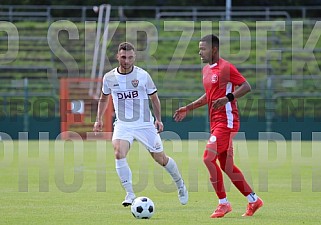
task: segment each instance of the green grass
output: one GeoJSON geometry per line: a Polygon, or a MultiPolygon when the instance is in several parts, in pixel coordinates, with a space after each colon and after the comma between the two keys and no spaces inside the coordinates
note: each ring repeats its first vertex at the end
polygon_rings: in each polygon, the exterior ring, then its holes
{"type": "MultiPolygon", "coordinates": [[[[9,141],[0,143],[0,216],[0,224],[131,224],[194,224],[290,224],[320,224],[319,216],[321,212],[320,203],[321,197],[320,166],[312,163],[320,160],[320,154],[312,150],[312,142],[302,142],[302,152],[300,156],[304,164],[300,165],[295,159],[295,154],[290,141],[284,145],[271,143],[265,149],[265,144],[261,145],[256,141],[235,141],[235,157],[237,164],[243,171],[256,191],[263,198],[265,205],[253,218],[242,218],[247,202],[245,198],[227,181],[228,197],[233,207],[233,211],[221,219],[210,219],[209,216],[217,205],[217,199],[208,181],[208,174],[201,160],[205,141],[164,141],[167,154],[173,157],[178,163],[190,192],[190,201],[185,207],[178,202],[176,191],[169,176],[162,168],[155,164],[143,147],[135,142],[128,158],[133,174],[133,181],[137,196],[148,196],[154,201],[156,209],[154,216],[149,220],[136,220],[131,214],[129,208],[123,208],[120,204],[124,197],[124,192],[118,180],[114,167],[114,158],[111,143],[107,142],[85,141],[87,142],[37,141],[9,141]],[[293,191],[292,173],[301,170],[301,191],[293,191]],[[318,190],[312,191],[313,181],[318,190]],[[317,177],[312,175],[315,168],[317,177]],[[266,170],[268,175],[264,176],[266,170]]],[[[315,149],[320,149],[321,142],[315,142],[315,149]]],[[[295,148],[300,147],[299,143],[294,143],[295,148]]]]}

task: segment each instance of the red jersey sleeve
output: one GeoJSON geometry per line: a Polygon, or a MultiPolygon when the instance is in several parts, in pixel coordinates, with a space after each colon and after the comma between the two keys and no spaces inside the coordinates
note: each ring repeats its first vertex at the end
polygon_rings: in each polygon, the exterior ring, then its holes
{"type": "Polygon", "coordinates": [[[233,64],[230,64],[229,68],[230,74],[230,82],[233,83],[233,84],[238,86],[245,82],[247,80],[244,77],[237,69],[233,64]]]}
{"type": "Polygon", "coordinates": [[[220,88],[226,88],[226,84],[228,83],[232,83],[234,87],[235,86],[238,86],[247,80],[243,77],[243,76],[237,69],[234,65],[227,61],[225,61],[220,65],[221,73],[221,77],[220,88]]]}

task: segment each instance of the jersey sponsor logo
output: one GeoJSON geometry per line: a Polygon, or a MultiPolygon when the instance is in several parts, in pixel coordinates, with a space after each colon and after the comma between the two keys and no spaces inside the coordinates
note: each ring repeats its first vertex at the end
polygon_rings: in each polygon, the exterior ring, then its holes
{"type": "Polygon", "coordinates": [[[211,80],[212,83],[216,83],[218,80],[218,75],[217,74],[213,74],[211,80]]]}
{"type": "Polygon", "coordinates": [[[131,81],[131,82],[133,86],[133,87],[137,87],[139,83],[139,80],[135,79],[131,81]]]}
{"type": "Polygon", "coordinates": [[[138,91],[129,91],[125,92],[118,92],[117,95],[118,99],[130,99],[137,98],[138,96],[138,91]]]}
{"type": "Polygon", "coordinates": [[[118,86],[120,85],[117,83],[112,85],[115,86],[113,87],[118,86]]]}

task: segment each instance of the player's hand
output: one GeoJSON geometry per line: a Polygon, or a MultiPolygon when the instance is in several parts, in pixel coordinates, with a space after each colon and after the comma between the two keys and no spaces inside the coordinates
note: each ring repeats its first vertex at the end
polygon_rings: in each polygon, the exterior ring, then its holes
{"type": "Polygon", "coordinates": [[[228,99],[227,97],[223,97],[221,98],[220,98],[216,100],[212,101],[212,106],[214,110],[216,110],[227,104],[229,100],[228,99]]]}
{"type": "Polygon", "coordinates": [[[103,122],[101,121],[96,121],[94,124],[93,131],[95,132],[95,136],[97,132],[101,132],[103,127],[103,122]]]}
{"type": "Polygon", "coordinates": [[[158,131],[158,133],[162,132],[164,128],[164,126],[162,122],[157,120],[155,122],[155,127],[158,131]]]}
{"type": "Polygon", "coordinates": [[[183,106],[185,107],[180,107],[180,108],[176,110],[173,116],[174,120],[177,122],[179,122],[183,120],[186,116],[188,112],[187,107],[183,106]]]}

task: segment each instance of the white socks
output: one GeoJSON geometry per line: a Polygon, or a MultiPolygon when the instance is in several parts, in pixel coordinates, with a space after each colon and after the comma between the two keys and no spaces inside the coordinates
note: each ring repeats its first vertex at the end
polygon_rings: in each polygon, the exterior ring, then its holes
{"type": "MultiPolygon", "coordinates": [[[[127,193],[131,194],[135,194],[134,193],[132,185],[132,173],[127,162],[126,158],[122,158],[124,159],[115,159],[116,169],[118,175],[122,185],[127,193]]],[[[178,189],[179,188],[183,186],[183,181],[181,175],[179,171],[176,163],[173,159],[169,157],[169,161],[168,162],[164,167],[169,174],[170,174],[176,185],[178,189]]]]}
{"type": "Polygon", "coordinates": [[[228,203],[228,202],[227,198],[222,198],[224,199],[219,199],[219,204],[224,204],[228,203]]]}
{"type": "Polygon", "coordinates": [[[169,159],[168,163],[163,167],[166,169],[166,170],[171,176],[175,183],[178,189],[179,188],[183,186],[183,181],[180,173],[177,166],[176,162],[170,157],[168,157],[169,159]]]}
{"type": "Polygon", "coordinates": [[[122,158],[124,159],[115,159],[116,169],[118,175],[120,179],[122,185],[127,193],[131,194],[135,194],[134,193],[132,185],[132,173],[128,165],[126,158],[122,158]]]}
{"type": "MultiPolygon", "coordinates": [[[[258,197],[255,193],[253,193],[249,194],[248,196],[246,196],[248,200],[249,203],[253,203],[257,201],[258,197]]],[[[228,203],[228,202],[227,198],[222,198],[224,199],[219,199],[219,204],[224,204],[228,203]]]]}
{"type": "Polygon", "coordinates": [[[250,194],[247,196],[247,198],[249,203],[253,203],[257,201],[258,197],[254,192],[250,194]]]}

